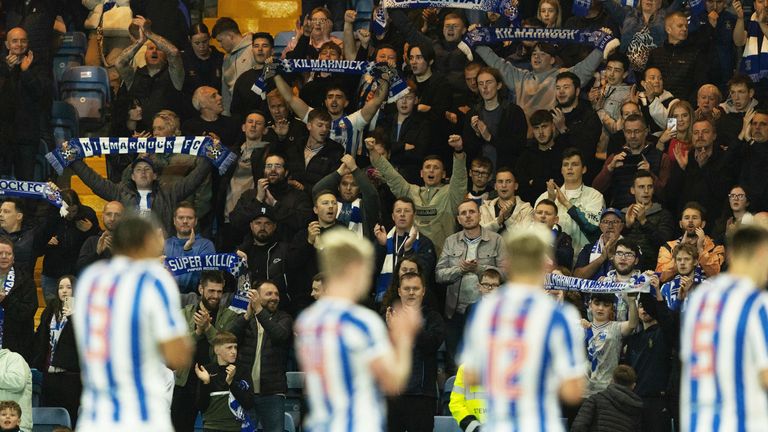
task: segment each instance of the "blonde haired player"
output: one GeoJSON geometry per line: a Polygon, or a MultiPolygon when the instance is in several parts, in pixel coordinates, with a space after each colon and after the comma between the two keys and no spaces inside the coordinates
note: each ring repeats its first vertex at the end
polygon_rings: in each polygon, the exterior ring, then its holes
{"type": "Polygon", "coordinates": [[[508,283],[482,299],[465,333],[462,357],[466,385],[482,384],[488,393],[486,421],[482,429],[494,431],[564,431],[558,398],[569,404],[580,403],[585,383],[585,366],[586,362],[578,313],[572,306],[558,303],[542,289],[551,254],[551,231],[539,224],[509,233],[505,238],[508,256],[507,267],[508,283]]]}
{"type": "Polygon", "coordinates": [[[421,324],[421,315],[416,311],[397,308],[391,321],[389,335],[381,319],[372,311],[356,304],[368,295],[372,278],[374,256],[373,245],[346,229],[335,229],[323,234],[323,248],[319,251],[320,268],[325,276],[325,293],[315,303],[299,315],[295,327],[297,335],[295,342],[301,369],[306,373],[306,388],[309,405],[309,414],[305,427],[311,431],[383,431],[385,427],[385,405],[382,393],[397,394],[405,385],[410,373],[413,343],[421,324]]]}

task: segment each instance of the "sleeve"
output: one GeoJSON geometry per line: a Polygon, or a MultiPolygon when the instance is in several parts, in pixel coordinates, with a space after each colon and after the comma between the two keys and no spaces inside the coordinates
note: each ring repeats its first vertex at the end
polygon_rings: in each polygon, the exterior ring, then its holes
{"type": "Polygon", "coordinates": [[[724,262],[724,247],[721,245],[715,245],[709,238],[708,240],[712,247],[708,248],[699,255],[699,263],[707,276],[710,277],[714,276],[720,273],[722,263],[724,262]]]}
{"type": "Polygon", "coordinates": [[[192,172],[191,172],[181,180],[173,184],[171,192],[173,201],[172,205],[173,205],[191,195],[200,185],[205,179],[209,172],[211,164],[206,161],[206,163],[198,163],[192,172]]]}
{"type": "Polygon", "coordinates": [[[468,183],[467,179],[466,158],[458,158],[454,152],[452,172],[449,182],[450,208],[452,209],[452,213],[455,214],[458,206],[466,196],[468,183]]]}
{"type": "Polygon", "coordinates": [[[374,312],[366,310],[364,316],[356,317],[349,321],[345,322],[346,330],[342,329],[342,338],[345,334],[349,337],[354,338],[351,346],[355,346],[368,364],[379,358],[390,356],[394,352],[385,326],[374,312]]]}
{"type": "Polygon", "coordinates": [[[330,190],[334,191],[338,189],[339,183],[341,181],[341,177],[335,169],[334,171],[328,174],[322,178],[313,186],[312,191],[312,196],[316,196],[320,192],[326,190],[330,190]]]}
{"type": "MultiPolygon", "coordinates": [[[[586,84],[591,80],[594,73],[600,65],[603,59],[603,52],[596,48],[583,60],[572,67],[570,71],[577,75],[580,79],[582,84],[586,84]]],[[[599,134],[599,129],[595,131],[590,132],[599,134]]]]}
{"type": "Polygon", "coordinates": [[[0,303],[5,309],[5,319],[8,321],[16,321],[20,323],[26,323],[28,320],[30,327],[33,326],[32,320],[39,306],[36,287],[30,275],[16,271],[16,278],[15,285],[6,297],[0,303]]]}
{"type": "Polygon", "coordinates": [[[347,118],[350,123],[355,130],[363,131],[368,123],[366,122],[361,113],[361,110],[358,110],[353,113],[347,116],[347,118]]]}
{"type": "Polygon", "coordinates": [[[497,69],[501,72],[504,83],[509,89],[516,89],[515,83],[522,78],[524,71],[514,66],[499,56],[489,47],[483,46],[479,46],[475,50],[482,60],[490,66],[497,69]]]}
{"type": "Polygon", "coordinates": [[[490,230],[494,232],[498,232],[500,228],[496,217],[494,217],[493,206],[492,201],[485,201],[480,207],[480,223],[483,228],[490,230]]]}
{"type": "Polygon", "coordinates": [[[458,369],[456,374],[453,388],[450,396],[449,405],[449,410],[452,416],[460,426],[464,419],[475,419],[475,417],[466,405],[466,401],[464,379],[464,367],[462,364],[458,369]]]}
{"type": "Polygon", "coordinates": [[[465,371],[470,371],[474,374],[479,374],[483,369],[487,363],[487,358],[488,354],[486,340],[488,335],[484,333],[485,311],[488,307],[489,301],[479,302],[476,308],[474,308],[475,312],[469,317],[465,330],[463,340],[463,348],[461,352],[459,364],[463,364],[465,371]]]}
{"type": "Polygon", "coordinates": [[[409,20],[408,17],[404,11],[397,9],[391,9],[387,11],[395,28],[402,33],[405,40],[411,45],[422,44],[432,45],[433,41],[431,40],[417,29],[416,25],[409,20]]]}
{"type": "Polygon", "coordinates": [[[746,333],[749,340],[749,344],[752,348],[752,354],[754,363],[757,369],[762,372],[768,370],[768,302],[761,295],[757,309],[756,319],[751,320],[751,324],[752,330],[746,333]]]}
{"type": "Polygon", "coordinates": [[[275,317],[275,319],[269,319],[269,312],[264,308],[260,313],[255,315],[255,320],[251,320],[251,325],[254,326],[255,334],[258,334],[258,329],[255,329],[256,320],[260,323],[269,337],[273,345],[283,345],[288,346],[292,335],[293,321],[289,314],[283,313],[278,313],[275,317]]]}
{"type": "Polygon", "coordinates": [[[150,266],[152,273],[155,277],[147,279],[147,283],[152,285],[143,287],[146,293],[152,293],[145,297],[142,306],[148,312],[148,322],[153,330],[157,339],[160,343],[188,335],[189,328],[182,315],[178,288],[175,281],[166,270],[158,264],[150,266]]]}
{"type": "Polygon", "coordinates": [[[107,201],[119,200],[119,191],[120,187],[116,184],[103,178],[89,167],[82,161],[79,160],[74,162],[69,166],[92,191],[101,198],[107,201]]]}
{"type": "Polygon", "coordinates": [[[547,336],[549,344],[547,348],[552,355],[554,371],[560,380],[570,379],[585,375],[584,365],[586,364],[586,358],[582,341],[583,330],[579,328],[580,317],[573,307],[566,305],[565,307],[555,309],[550,322],[550,332],[547,336]]]}
{"type": "Polygon", "coordinates": [[[436,282],[444,284],[453,282],[462,277],[462,272],[454,258],[454,257],[446,252],[452,248],[447,243],[453,242],[452,237],[447,238],[435,269],[435,274],[436,282]]]}
{"type": "Polygon", "coordinates": [[[585,401],[580,408],[571,428],[571,432],[589,432],[591,429],[592,422],[595,412],[596,405],[594,395],[585,401]]]}
{"type": "Polygon", "coordinates": [[[22,356],[16,353],[9,353],[7,356],[7,361],[4,367],[0,371],[0,387],[5,391],[9,391],[19,393],[23,390],[26,385],[27,379],[27,375],[31,373],[22,356]]]}
{"type": "Polygon", "coordinates": [[[671,247],[668,243],[663,245],[659,249],[656,268],[655,271],[661,274],[659,278],[661,282],[665,282],[671,279],[675,274],[674,261],[672,257],[671,247]]]}
{"type": "Polygon", "coordinates": [[[413,185],[409,184],[392,166],[389,161],[382,157],[379,157],[372,160],[373,166],[378,169],[393,194],[397,197],[411,196],[411,188],[413,185]]]}
{"type": "Polygon", "coordinates": [[[597,241],[601,234],[600,226],[594,224],[588,220],[586,215],[578,207],[574,205],[567,212],[568,214],[577,225],[581,231],[590,242],[594,242],[597,241]]]}

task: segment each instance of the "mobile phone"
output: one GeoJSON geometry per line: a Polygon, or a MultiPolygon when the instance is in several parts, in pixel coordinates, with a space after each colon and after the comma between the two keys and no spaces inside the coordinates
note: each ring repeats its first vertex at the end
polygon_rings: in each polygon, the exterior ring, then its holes
{"type": "Polygon", "coordinates": [[[667,129],[672,130],[677,130],[677,119],[675,118],[668,118],[667,121],[667,129]]]}
{"type": "Polygon", "coordinates": [[[64,298],[63,305],[64,308],[68,308],[70,311],[72,310],[74,305],[73,302],[73,297],[71,296],[64,298]]]}

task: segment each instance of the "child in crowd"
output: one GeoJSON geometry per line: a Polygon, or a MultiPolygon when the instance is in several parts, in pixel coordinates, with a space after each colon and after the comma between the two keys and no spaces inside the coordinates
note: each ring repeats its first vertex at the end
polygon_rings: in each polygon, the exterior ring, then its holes
{"type": "Polygon", "coordinates": [[[681,311],[681,310],[690,291],[703,281],[706,277],[702,269],[698,263],[698,250],[694,244],[686,243],[681,243],[674,248],[672,253],[675,267],[677,273],[673,279],[663,284],[661,288],[661,293],[668,307],[672,311],[681,311]]]}
{"type": "Polygon", "coordinates": [[[21,407],[14,401],[2,401],[0,404],[0,431],[20,431],[21,407]]]}
{"type": "Polygon", "coordinates": [[[252,394],[247,372],[236,371],[235,363],[237,356],[237,338],[234,334],[221,330],[214,338],[212,342],[216,359],[216,363],[204,367],[198,364],[195,365],[195,372],[200,380],[197,396],[196,404],[203,412],[203,425],[206,430],[230,431],[235,432],[240,431],[244,422],[250,422],[245,412],[252,407],[252,394]],[[229,401],[234,397],[237,408],[232,408],[233,404],[229,401]]]}

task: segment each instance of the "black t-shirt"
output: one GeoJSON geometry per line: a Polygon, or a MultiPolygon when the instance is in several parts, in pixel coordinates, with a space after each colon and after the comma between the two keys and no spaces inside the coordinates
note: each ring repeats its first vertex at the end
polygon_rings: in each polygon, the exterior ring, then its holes
{"type": "Polygon", "coordinates": [[[241,127],[235,119],[221,115],[218,119],[212,122],[206,121],[199,117],[191,119],[185,122],[182,127],[182,134],[189,136],[202,136],[212,132],[219,136],[222,142],[227,148],[232,149],[239,145],[243,141],[241,138],[242,132],[241,127]]]}

